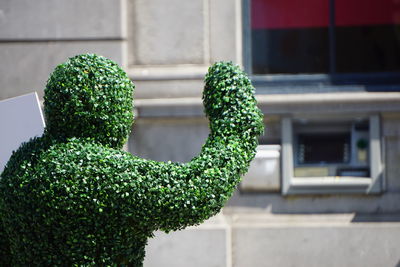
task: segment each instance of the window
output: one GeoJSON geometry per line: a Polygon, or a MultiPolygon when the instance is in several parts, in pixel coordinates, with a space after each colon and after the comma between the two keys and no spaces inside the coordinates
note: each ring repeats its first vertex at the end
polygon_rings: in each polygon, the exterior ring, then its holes
{"type": "Polygon", "coordinates": [[[314,0],[253,0],[251,3],[251,23],[252,55],[252,69],[254,74],[307,73],[327,73],[329,70],[329,34],[328,30],[329,20],[329,5],[328,1],[314,0]]]}
{"type": "MultiPolygon", "coordinates": [[[[306,82],[314,82],[338,85],[353,84],[399,85],[400,78],[400,2],[396,0],[245,0],[245,68],[254,75],[253,79],[256,83],[262,81],[268,84],[279,81],[287,82],[292,80],[306,82]]],[[[399,88],[389,87],[398,91],[399,88]]]]}
{"type": "Polygon", "coordinates": [[[346,119],[340,118],[295,118],[287,117],[282,120],[282,190],[284,194],[319,193],[380,193],[383,187],[383,178],[381,156],[380,127],[380,120],[378,115],[372,115],[366,118],[350,118],[346,119]]]}

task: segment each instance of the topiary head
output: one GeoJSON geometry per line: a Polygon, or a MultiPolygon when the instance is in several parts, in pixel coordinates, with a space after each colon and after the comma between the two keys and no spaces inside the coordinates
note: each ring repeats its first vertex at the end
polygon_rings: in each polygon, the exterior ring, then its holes
{"type": "Polygon", "coordinates": [[[66,62],[57,66],[46,83],[44,100],[46,121],[46,133],[53,138],[64,140],[68,138],[77,137],[90,138],[97,142],[110,147],[120,148],[124,144],[129,133],[133,122],[133,95],[134,85],[123,70],[114,62],[103,57],[92,54],[83,54],[71,58],[66,62]]]}

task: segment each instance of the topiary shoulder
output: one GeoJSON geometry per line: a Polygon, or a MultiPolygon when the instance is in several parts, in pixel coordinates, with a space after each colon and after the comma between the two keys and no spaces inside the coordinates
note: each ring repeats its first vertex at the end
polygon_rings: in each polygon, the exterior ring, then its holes
{"type": "Polygon", "coordinates": [[[132,111],[132,99],[133,85],[122,70],[112,61],[96,55],[79,55],[58,66],[50,76],[45,92],[45,110],[47,125],[44,135],[24,144],[14,153],[1,176],[0,185],[0,217],[3,227],[0,235],[6,237],[2,243],[0,265],[25,266],[142,266],[147,239],[157,230],[172,231],[200,223],[219,212],[232,193],[254,157],[258,137],[263,131],[262,115],[256,105],[254,89],[246,75],[236,66],[230,63],[217,63],[210,68],[205,80],[204,101],[206,114],[210,120],[210,134],[199,155],[186,164],[157,162],[140,158],[119,149],[126,139],[133,120],[132,111]]]}

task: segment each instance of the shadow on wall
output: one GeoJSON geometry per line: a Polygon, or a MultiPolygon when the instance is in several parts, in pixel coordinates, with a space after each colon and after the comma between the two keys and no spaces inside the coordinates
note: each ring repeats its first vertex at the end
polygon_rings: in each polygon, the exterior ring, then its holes
{"type": "Polygon", "coordinates": [[[367,195],[321,195],[307,196],[301,195],[284,197],[279,193],[268,193],[264,192],[256,193],[252,193],[236,191],[228,203],[227,210],[234,210],[246,212],[265,212],[277,214],[298,214],[333,213],[355,213],[361,215],[355,219],[358,221],[364,220],[362,214],[398,214],[400,218],[400,208],[397,204],[400,200],[399,194],[367,195]]]}
{"type": "MultiPolygon", "coordinates": [[[[360,213],[356,213],[353,218],[351,222],[356,223],[369,223],[369,222],[373,223],[377,223],[382,222],[382,223],[387,222],[400,222],[400,215],[398,214],[370,214],[360,213]]],[[[400,260],[399,263],[395,266],[400,266],[400,260]]]]}

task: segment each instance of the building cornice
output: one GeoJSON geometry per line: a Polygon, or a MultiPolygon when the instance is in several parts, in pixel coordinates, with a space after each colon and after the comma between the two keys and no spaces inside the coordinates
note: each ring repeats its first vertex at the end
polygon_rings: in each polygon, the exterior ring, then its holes
{"type": "MultiPolygon", "coordinates": [[[[400,92],[341,92],[339,93],[299,94],[283,94],[261,95],[256,96],[259,106],[265,114],[310,113],[353,113],[400,112],[400,92]]],[[[189,98],[139,99],[134,102],[140,116],[157,116],[166,117],[171,116],[176,117],[199,116],[203,116],[202,98],[187,97],[189,98]]]]}

